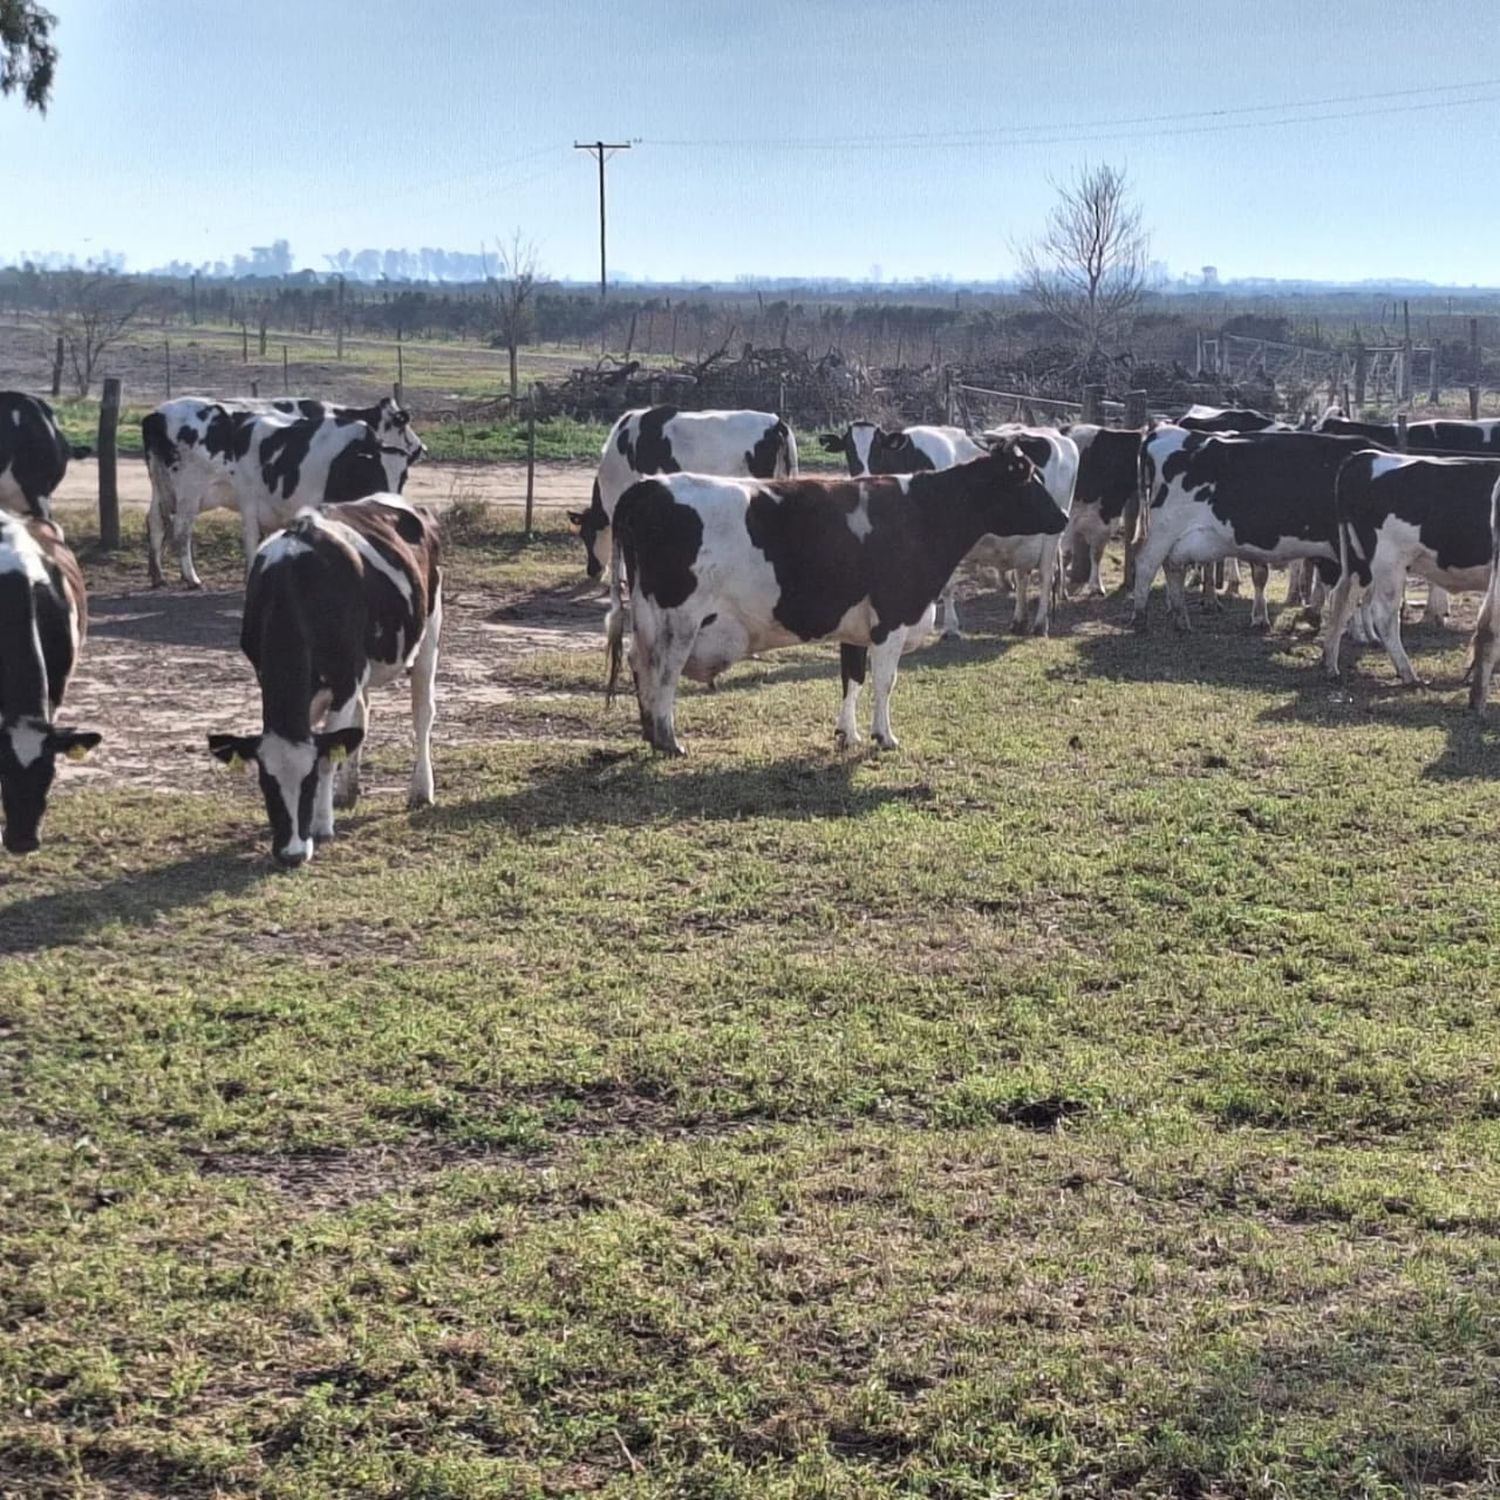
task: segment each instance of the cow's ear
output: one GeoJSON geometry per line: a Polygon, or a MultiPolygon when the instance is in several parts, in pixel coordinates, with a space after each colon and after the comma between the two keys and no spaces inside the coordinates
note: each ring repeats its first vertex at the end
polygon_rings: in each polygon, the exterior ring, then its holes
{"type": "Polygon", "coordinates": [[[257,759],[261,740],[260,735],[242,736],[220,733],[212,733],[207,736],[209,751],[215,758],[232,767],[257,759]]]}
{"type": "Polygon", "coordinates": [[[366,732],[360,726],[350,726],[340,729],[321,732],[313,737],[319,759],[326,758],[334,762],[342,761],[346,756],[359,748],[366,732]]]}
{"type": "Polygon", "coordinates": [[[60,754],[74,760],[81,760],[102,741],[101,733],[64,728],[55,728],[48,733],[45,743],[45,749],[55,756],[60,754]]]}
{"type": "Polygon", "coordinates": [[[819,441],[821,448],[825,451],[832,453],[842,452],[844,448],[844,441],[841,435],[824,433],[819,435],[819,441]]]}

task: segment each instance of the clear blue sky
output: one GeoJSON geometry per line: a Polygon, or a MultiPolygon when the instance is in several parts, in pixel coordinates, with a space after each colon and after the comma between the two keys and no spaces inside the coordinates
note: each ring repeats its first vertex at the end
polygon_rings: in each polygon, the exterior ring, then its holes
{"type": "Polygon", "coordinates": [[[1319,5],[1303,0],[1029,0],[1019,4],[921,0],[762,0],[757,4],[660,0],[440,0],[255,0],[46,0],[59,17],[61,62],[53,106],[45,120],[0,102],[0,158],[8,164],[0,261],[29,250],[124,251],[132,265],[220,259],[285,236],[299,264],[325,268],[325,251],[393,246],[474,250],[522,227],[554,276],[597,274],[596,170],[574,138],[640,139],[609,165],[611,267],[659,279],[771,274],[996,277],[1013,269],[1015,243],[1040,227],[1058,179],[1087,158],[1127,168],[1153,235],[1153,254],[1179,272],[1212,263],[1224,274],[1500,283],[1500,203],[1488,178],[1500,116],[1500,85],[1288,109],[1301,102],[1500,79],[1495,0],[1319,5]],[[1205,119],[1203,111],[1276,107],[1205,119]]]}

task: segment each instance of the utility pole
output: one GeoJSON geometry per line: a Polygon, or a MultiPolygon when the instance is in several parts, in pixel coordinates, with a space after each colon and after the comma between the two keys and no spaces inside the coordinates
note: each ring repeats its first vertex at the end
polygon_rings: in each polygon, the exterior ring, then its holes
{"type": "Polygon", "coordinates": [[[595,155],[598,163],[600,239],[600,292],[602,301],[607,294],[606,255],[605,162],[615,151],[631,148],[631,143],[608,143],[601,140],[591,143],[574,142],[574,149],[583,150],[595,155]]]}

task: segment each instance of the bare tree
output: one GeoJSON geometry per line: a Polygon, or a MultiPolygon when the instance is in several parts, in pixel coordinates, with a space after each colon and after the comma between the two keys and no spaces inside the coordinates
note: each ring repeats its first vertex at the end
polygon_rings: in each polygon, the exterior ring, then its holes
{"type": "Polygon", "coordinates": [[[1107,164],[1081,168],[1072,182],[1058,187],[1059,201],[1049,215],[1044,233],[1021,250],[1022,293],[1082,339],[1091,355],[1139,302],[1145,285],[1149,237],[1142,229],[1139,209],[1131,202],[1125,173],[1107,164]]]}
{"type": "Polygon", "coordinates": [[[519,400],[518,347],[533,335],[535,322],[535,294],[545,274],[539,269],[537,246],[516,228],[508,241],[497,244],[498,275],[490,276],[486,267],[486,276],[495,293],[495,325],[497,341],[508,350],[510,394],[512,406],[519,400]]]}
{"type": "Polygon", "coordinates": [[[56,17],[33,0],[0,0],[0,96],[7,96],[19,89],[26,105],[44,114],[49,102],[58,54],[51,42],[52,29],[56,24],[56,17]]]}
{"type": "Polygon", "coordinates": [[[149,299],[146,293],[133,283],[100,266],[58,272],[51,280],[52,310],[48,320],[52,333],[61,337],[79,398],[87,397],[103,352],[118,342],[149,299]]]}

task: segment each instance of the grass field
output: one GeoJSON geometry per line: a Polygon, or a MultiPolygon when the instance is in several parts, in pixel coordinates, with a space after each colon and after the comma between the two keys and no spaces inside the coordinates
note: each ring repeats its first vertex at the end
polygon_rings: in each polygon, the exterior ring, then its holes
{"type": "MultiPolygon", "coordinates": [[[[627,706],[603,707],[595,652],[539,653],[514,672],[516,737],[441,750],[438,807],[409,816],[394,795],[373,798],[297,876],[272,872],[256,799],[227,774],[220,795],[59,787],[40,856],[0,872],[0,1491],[25,1495],[959,1497],[1490,1497],[1500,1484],[1500,841],[1499,744],[1460,712],[1461,637],[1413,628],[1414,660],[1442,687],[1400,692],[1384,659],[1361,653],[1345,686],[1326,685],[1306,637],[1249,635],[1244,602],[1189,637],[1127,634],[1115,603],[1068,607],[1052,641],[1012,641],[978,604],[975,639],[910,657],[895,696],[898,754],[835,755],[836,665],[831,649],[792,652],[737,667],[714,694],[684,690],[681,764],[647,757],[627,706]]],[[[573,581],[577,546],[559,529],[524,547],[470,516],[452,567],[457,588],[507,581],[523,595],[573,581]]],[[[410,763],[389,737],[373,759],[392,785],[410,763]]]]}

